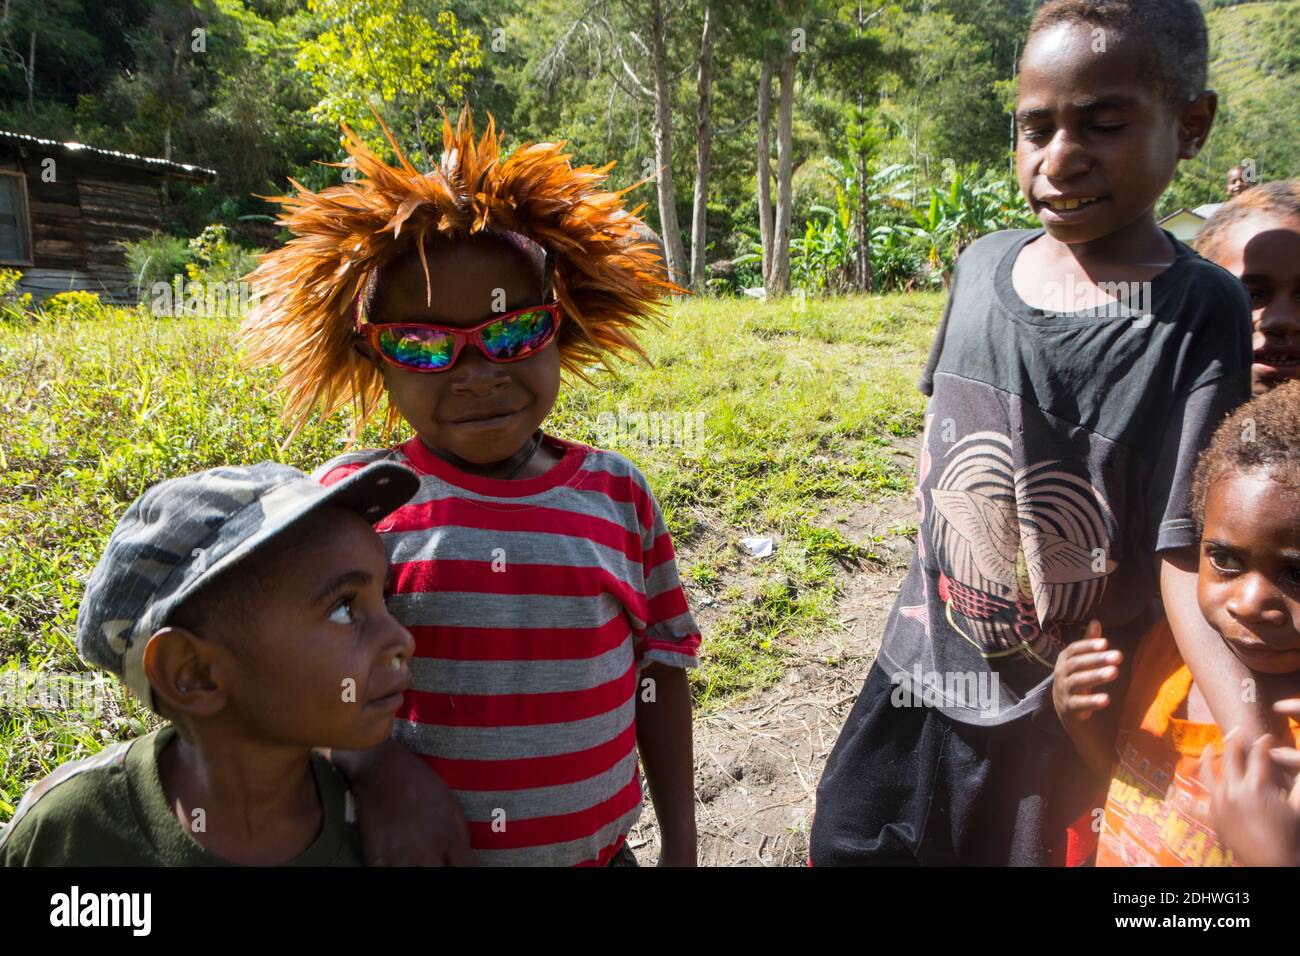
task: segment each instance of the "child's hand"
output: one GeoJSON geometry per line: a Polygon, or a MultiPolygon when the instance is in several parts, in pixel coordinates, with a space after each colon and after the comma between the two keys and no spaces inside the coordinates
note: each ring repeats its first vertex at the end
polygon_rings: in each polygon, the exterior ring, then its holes
{"type": "Polygon", "coordinates": [[[1217,836],[1246,866],[1292,866],[1300,864],[1300,783],[1292,785],[1289,791],[1278,784],[1275,769],[1270,760],[1271,735],[1265,734],[1248,747],[1242,734],[1233,732],[1224,739],[1222,776],[1216,776],[1209,747],[1202,754],[1200,780],[1210,793],[1213,819],[1217,836]]]}
{"type": "Polygon", "coordinates": [[[1274,711],[1278,713],[1295,719],[1300,720],[1300,697],[1277,701],[1274,705],[1274,711]]]}
{"type": "Polygon", "coordinates": [[[1102,637],[1100,621],[1092,620],[1083,638],[1066,646],[1058,656],[1053,675],[1053,702],[1063,724],[1087,720],[1095,711],[1106,708],[1110,702],[1110,694],[1092,692],[1099,685],[1109,683],[1119,676],[1118,666],[1123,660],[1122,652],[1110,649],[1107,641],[1102,637]]]}
{"type": "Polygon", "coordinates": [[[476,862],[470,846],[468,830],[456,799],[444,781],[404,746],[391,740],[365,751],[334,751],[330,758],[344,773],[356,797],[359,830],[366,864],[372,866],[472,866],[476,862]]]}

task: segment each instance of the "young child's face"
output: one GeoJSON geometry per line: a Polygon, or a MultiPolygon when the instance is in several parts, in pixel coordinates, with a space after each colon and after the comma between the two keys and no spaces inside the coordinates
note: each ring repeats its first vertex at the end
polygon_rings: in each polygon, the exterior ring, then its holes
{"type": "Polygon", "coordinates": [[[1245,175],[1245,171],[1240,166],[1235,166],[1228,172],[1227,183],[1227,192],[1230,197],[1235,196],[1249,188],[1250,184],[1245,175]]]}
{"type": "Polygon", "coordinates": [[[1206,498],[1198,583],[1198,600],[1202,614],[1249,669],[1274,675],[1300,671],[1300,492],[1262,474],[1234,472],[1213,484],[1206,498]]]}
{"type": "Polygon", "coordinates": [[[409,684],[408,661],[415,647],[410,633],[391,616],[383,601],[389,565],[381,539],[367,521],[347,509],[324,508],[289,542],[258,558],[256,567],[265,579],[249,591],[247,632],[231,637],[232,652],[226,661],[229,705],[246,736],[294,746],[359,749],[377,745],[389,736],[396,711],[409,684]]]}
{"type": "Polygon", "coordinates": [[[1016,159],[1019,183],[1032,209],[1052,237],[1067,244],[1085,243],[1115,233],[1149,213],[1172,179],[1179,158],[1188,155],[1182,134],[1182,119],[1140,70],[1142,57],[1151,55],[1139,41],[1099,34],[1086,24],[1060,24],[1037,33],[1026,48],[1019,80],[1016,159]]]}
{"type": "Polygon", "coordinates": [[[1233,224],[1219,242],[1214,254],[1215,261],[1241,279],[1248,289],[1252,301],[1254,334],[1253,340],[1254,360],[1252,371],[1254,394],[1259,395],[1280,383],[1300,376],[1300,218],[1259,216],[1248,218],[1233,224]]]}
{"type": "MultiPolygon", "coordinates": [[[[390,399],[428,446],[481,466],[505,461],[523,448],[552,409],[559,392],[561,365],[556,339],[527,359],[505,364],[492,364],[475,346],[465,347],[450,370],[429,374],[406,371],[387,364],[362,340],[357,347],[381,370],[390,399]]],[[[432,304],[426,304],[426,279],[416,251],[383,270],[369,320],[375,323],[431,323],[460,328],[473,327],[498,314],[545,303],[544,289],[534,267],[522,252],[499,238],[483,236],[470,240],[439,240],[425,248],[432,285],[432,304]]]]}

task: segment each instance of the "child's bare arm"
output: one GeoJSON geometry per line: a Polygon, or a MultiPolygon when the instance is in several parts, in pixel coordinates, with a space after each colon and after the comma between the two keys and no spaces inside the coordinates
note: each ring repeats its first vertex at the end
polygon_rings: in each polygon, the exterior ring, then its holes
{"type": "Polygon", "coordinates": [[[1217,724],[1225,734],[1238,727],[1248,740],[1254,740],[1270,730],[1267,713],[1262,703],[1246,699],[1243,690],[1252,674],[1230,650],[1215,630],[1205,621],[1197,601],[1198,558],[1195,548],[1162,551],[1158,556],[1162,602],[1178,649],[1203,695],[1217,724]]]}
{"type": "Polygon", "coordinates": [[[343,772],[356,799],[363,854],[368,865],[407,866],[473,866],[475,861],[460,806],[444,781],[402,744],[389,740],[366,750],[333,750],[329,755],[332,762],[343,772]]]}
{"type": "Polygon", "coordinates": [[[636,712],[638,749],[647,780],[661,835],[660,866],[696,866],[697,862],[691,708],[691,699],[686,670],[652,661],[638,675],[636,712]],[[648,688],[645,682],[648,678],[655,683],[648,688]]]}
{"type": "Polygon", "coordinates": [[[1114,762],[1115,716],[1119,708],[1110,708],[1109,713],[1103,713],[1111,703],[1110,694],[1096,690],[1099,686],[1113,682],[1119,675],[1118,667],[1123,661],[1122,652],[1111,649],[1102,635],[1100,623],[1094,620],[1089,625],[1084,637],[1066,646],[1058,656],[1053,675],[1053,702],[1062,724],[1085,763],[1099,778],[1108,779],[1114,762]]]}

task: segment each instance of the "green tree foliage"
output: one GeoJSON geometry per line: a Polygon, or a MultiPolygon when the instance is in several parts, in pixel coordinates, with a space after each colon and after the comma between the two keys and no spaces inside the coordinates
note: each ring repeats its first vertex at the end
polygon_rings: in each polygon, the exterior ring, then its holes
{"type": "Polygon", "coordinates": [[[396,131],[410,130],[425,161],[436,155],[437,130],[429,125],[439,106],[462,99],[473,71],[481,65],[480,38],[462,27],[453,12],[423,0],[308,0],[308,10],[317,16],[325,29],[301,45],[296,65],[310,76],[312,85],[323,94],[313,113],[331,125],[346,122],[377,146],[383,142],[378,125],[370,113],[373,106],[396,131]]]}
{"type": "Polygon", "coordinates": [[[1215,8],[1207,17],[1211,40],[1209,86],[1219,94],[1219,109],[1212,135],[1201,155],[1194,161],[1183,163],[1175,180],[1157,210],[1161,213],[1227,200],[1225,188],[1227,170],[1238,163],[1252,162],[1260,181],[1300,177],[1300,118],[1295,107],[1300,101],[1300,74],[1295,65],[1300,55],[1300,2],[1250,3],[1215,8]]]}
{"type": "MultiPolygon", "coordinates": [[[[490,111],[511,140],[564,140],[576,163],[615,163],[611,185],[629,187],[654,173],[653,105],[639,89],[653,84],[649,55],[637,47],[645,0],[6,0],[0,10],[0,127],[214,167],[216,184],[169,186],[165,230],[186,240],[218,222],[243,246],[265,246],[277,238],[260,195],[282,194],[290,176],[314,189],[341,179],[340,119],[378,146],[372,104],[416,153],[437,153],[440,112],[471,104],[482,121],[490,111]]],[[[706,261],[720,265],[715,286],[753,285],[745,260],[758,236],[756,91],[765,49],[789,45],[793,28],[803,32],[793,82],[791,267],[798,282],[831,290],[848,275],[838,258],[867,246],[870,269],[885,269],[878,288],[902,288],[942,274],[958,241],[928,242],[915,214],[956,236],[959,229],[944,203],[959,170],[966,189],[1008,189],[1016,62],[1037,0],[762,0],[736,5],[716,3],[706,261]]],[[[1222,200],[1227,167],[1251,159],[1264,180],[1300,175],[1300,75],[1300,2],[1204,2],[1211,33],[1211,84],[1220,94],[1220,114],[1207,150],[1183,166],[1158,211],[1222,200]]],[[[672,160],[679,224],[689,224],[695,168],[695,82],[704,0],[664,0],[671,9],[665,41],[673,125],[672,160]]],[[[661,228],[653,182],[628,194],[654,229],[661,228]]],[[[771,159],[775,185],[777,161],[774,82],[771,159]]]]}

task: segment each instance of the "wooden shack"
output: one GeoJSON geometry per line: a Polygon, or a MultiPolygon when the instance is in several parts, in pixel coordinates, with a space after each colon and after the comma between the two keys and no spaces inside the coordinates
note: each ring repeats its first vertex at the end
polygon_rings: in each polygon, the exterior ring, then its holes
{"type": "Polygon", "coordinates": [[[216,171],[207,168],[0,130],[0,267],[22,271],[21,289],[38,301],[57,292],[82,289],[97,292],[105,301],[130,302],[133,280],[120,242],[143,238],[162,227],[164,181],[212,182],[216,171]]]}

